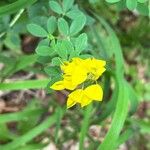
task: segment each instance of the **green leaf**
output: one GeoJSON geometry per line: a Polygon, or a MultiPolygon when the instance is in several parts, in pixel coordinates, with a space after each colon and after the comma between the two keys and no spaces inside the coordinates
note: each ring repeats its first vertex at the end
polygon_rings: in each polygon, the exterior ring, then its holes
{"type": "Polygon", "coordinates": [[[58,26],[59,32],[63,34],[64,35],[68,35],[69,33],[69,28],[68,24],[65,19],[61,18],[59,18],[58,21],[58,26]]]}
{"type": "Polygon", "coordinates": [[[53,16],[52,16],[48,19],[47,24],[47,29],[49,33],[53,34],[56,29],[57,25],[57,22],[55,17],[53,16]]]}
{"type": "Polygon", "coordinates": [[[59,71],[58,67],[54,66],[48,66],[44,68],[44,71],[50,76],[58,76],[60,73],[60,69],[59,71]]]}
{"type": "Polygon", "coordinates": [[[141,12],[139,13],[145,16],[146,16],[150,15],[150,13],[149,15],[150,11],[147,4],[146,3],[142,3],[140,4],[139,2],[136,9],[139,11],[137,12],[141,12]]]}
{"type": "Polygon", "coordinates": [[[70,54],[74,49],[74,47],[71,41],[66,40],[62,40],[61,43],[60,48],[61,46],[61,51],[64,51],[65,52],[64,57],[66,60],[69,53],[70,54]]]}
{"type": "Polygon", "coordinates": [[[83,34],[80,34],[77,38],[75,42],[75,50],[80,53],[82,51],[87,47],[87,34],[85,33],[81,33],[83,34]]]}
{"type": "Polygon", "coordinates": [[[50,41],[47,37],[46,39],[42,39],[38,44],[38,46],[49,46],[50,45],[50,41]]]}
{"type": "Polygon", "coordinates": [[[4,142],[10,140],[14,140],[17,136],[10,131],[7,126],[8,125],[4,123],[0,123],[0,128],[1,126],[0,131],[1,134],[0,135],[0,140],[4,142]]]}
{"type": "Polygon", "coordinates": [[[83,14],[80,10],[74,9],[69,11],[66,13],[66,16],[72,19],[73,20],[79,16],[83,15],[83,14]]]}
{"type": "Polygon", "coordinates": [[[28,144],[20,146],[16,149],[14,150],[21,150],[19,149],[24,150],[40,150],[44,148],[45,146],[45,144],[37,143],[39,144],[28,144]]]}
{"type": "Polygon", "coordinates": [[[128,130],[124,131],[125,132],[121,134],[118,140],[116,146],[116,150],[118,146],[119,147],[122,143],[123,144],[127,141],[131,139],[131,136],[132,138],[135,133],[136,132],[131,129],[126,129],[128,130]]]}
{"type": "Polygon", "coordinates": [[[121,0],[106,0],[106,2],[113,3],[119,2],[121,0]]]}
{"type": "Polygon", "coordinates": [[[1,114],[0,117],[0,124],[3,123],[5,123],[17,121],[26,120],[28,115],[29,117],[30,115],[35,116],[38,114],[42,114],[40,113],[44,112],[44,109],[39,108],[37,109],[38,108],[34,109],[36,108],[33,109],[20,111],[20,112],[9,113],[5,114],[1,114]]]}
{"type": "Polygon", "coordinates": [[[6,78],[10,76],[14,73],[20,70],[23,70],[28,67],[34,64],[37,60],[37,55],[33,54],[35,55],[27,55],[19,56],[18,58],[12,59],[14,58],[0,56],[0,62],[3,61],[1,62],[5,63],[6,67],[0,72],[0,75],[3,79],[3,77],[6,78]]]}
{"type": "Polygon", "coordinates": [[[60,14],[64,13],[63,12],[63,11],[60,4],[58,2],[54,1],[50,1],[49,4],[49,5],[51,9],[52,10],[57,13],[60,14]]]}
{"type": "Polygon", "coordinates": [[[140,3],[144,3],[149,0],[136,0],[140,3]]]}
{"type": "Polygon", "coordinates": [[[82,16],[79,16],[73,20],[73,21],[70,27],[70,35],[72,35],[72,36],[80,32],[83,28],[86,22],[86,18],[85,15],[80,15],[82,16]]]}
{"type": "Polygon", "coordinates": [[[131,104],[130,105],[130,115],[134,114],[137,110],[139,102],[137,95],[137,94],[131,85],[127,82],[125,82],[126,84],[129,95],[129,99],[131,104]]]}
{"type": "Polygon", "coordinates": [[[4,41],[4,43],[7,47],[13,51],[17,52],[15,53],[20,53],[21,51],[20,52],[21,46],[21,40],[19,35],[14,32],[8,32],[4,41]]]}
{"type": "Polygon", "coordinates": [[[115,111],[113,117],[111,125],[111,127],[107,133],[107,134],[101,145],[98,148],[98,150],[114,150],[117,142],[117,140],[122,129],[128,112],[128,106],[129,102],[128,99],[129,99],[128,95],[128,91],[126,85],[125,87],[124,74],[124,70],[123,63],[124,65],[123,57],[119,41],[116,35],[112,29],[104,19],[95,14],[94,14],[95,16],[105,28],[110,38],[111,48],[114,54],[116,63],[116,69],[115,74],[117,82],[118,90],[117,98],[116,100],[117,102],[115,111]],[[111,138],[111,143],[110,141],[111,138]]]}
{"type": "Polygon", "coordinates": [[[79,58],[85,59],[89,58],[93,58],[93,55],[87,54],[82,54],[84,55],[79,55],[79,58]]]}
{"type": "Polygon", "coordinates": [[[136,125],[140,128],[140,132],[144,134],[147,133],[149,133],[150,135],[150,121],[149,120],[135,119],[131,118],[133,119],[128,120],[134,125],[136,125]]]}
{"type": "MultiPolygon", "coordinates": [[[[108,49],[107,50],[107,46],[106,48],[107,44],[105,44],[105,40],[107,40],[101,36],[97,31],[97,29],[92,26],[89,28],[91,29],[93,33],[93,37],[91,38],[95,38],[99,51],[99,54],[102,58],[107,59],[108,57],[108,53],[107,52],[111,53],[113,52],[108,49]]],[[[96,54],[97,56],[97,53],[96,54]]]]}
{"type": "Polygon", "coordinates": [[[67,49],[68,53],[69,53],[74,50],[74,48],[72,42],[68,40],[64,40],[62,41],[63,43],[63,48],[67,49]]]}
{"type": "Polygon", "coordinates": [[[51,61],[50,56],[43,56],[37,55],[40,57],[37,58],[37,62],[38,62],[44,65],[50,63],[51,61]]]}
{"type": "Polygon", "coordinates": [[[55,130],[54,136],[55,138],[55,142],[57,145],[59,135],[59,131],[61,127],[61,121],[64,115],[64,111],[65,112],[63,108],[59,106],[56,108],[58,108],[56,113],[57,123],[55,130]]]}
{"type": "Polygon", "coordinates": [[[87,106],[84,112],[84,117],[81,129],[79,141],[79,149],[82,150],[84,149],[84,140],[88,131],[89,124],[90,122],[91,112],[93,108],[92,104],[88,105],[90,106],[87,106]]]}
{"type": "Polygon", "coordinates": [[[49,81],[49,79],[41,79],[39,80],[31,80],[19,81],[7,83],[0,83],[0,90],[15,90],[30,89],[38,89],[45,88],[47,84],[49,81]]]}
{"type": "Polygon", "coordinates": [[[56,51],[58,55],[62,58],[66,60],[68,56],[68,51],[66,46],[66,42],[62,41],[61,41],[57,43],[56,47],[56,51]]]}
{"type": "Polygon", "coordinates": [[[75,57],[79,57],[79,54],[74,50],[70,52],[69,59],[70,60],[75,57]]]}
{"type": "Polygon", "coordinates": [[[3,6],[0,7],[0,16],[5,15],[11,14],[15,12],[20,10],[21,9],[33,4],[34,3],[38,0],[28,0],[30,1],[24,0],[18,0],[10,4],[3,6]]]}
{"type": "Polygon", "coordinates": [[[61,66],[59,65],[62,64],[61,58],[59,57],[54,57],[52,60],[52,64],[57,66],[61,66]]]}
{"type": "Polygon", "coordinates": [[[50,48],[52,47],[44,46],[38,46],[35,51],[36,51],[37,54],[41,56],[50,56],[54,54],[55,53],[54,49],[50,48]]]}
{"type": "Polygon", "coordinates": [[[16,64],[15,68],[13,72],[16,72],[30,66],[31,65],[32,65],[36,62],[37,58],[37,55],[35,54],[31,55],[24,55],[19,57],[16,64]]]}
{"type": "Polygon", "coordinates": [[[33,35],[39,37],[47,37],[48,34],[46,30],[40,26],[36,24],[28,24],[27,27],[28,31],[33,35]]]}
{"type": "Polygon", "coordinates": [[[74,0],[63,0],[63,8],[64,12],[66,12],[73,6],[74,0]]]}
{"type": "Polygon", "coordinates": [[[118,10],[119,12],[125,9],[126,9],[126,1],[125,0],[121,1],[123,0],[119,1],[118,3],[116,3],[117,12],[118,10]]]}
{"type": "Polygon", "coordinates": [[[137,4],[137,0],[126,0],[126,5],[129,10],[134,10],[136,8],[137,4]]]}

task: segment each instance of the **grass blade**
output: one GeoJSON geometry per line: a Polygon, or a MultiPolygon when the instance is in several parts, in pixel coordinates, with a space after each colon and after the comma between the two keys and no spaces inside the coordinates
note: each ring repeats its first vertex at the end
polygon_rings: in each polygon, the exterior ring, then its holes
{"type": "Polygon", "coordinates": [[[5,90],[16,90],[31,89],[38,89],[45,88],[47,85],[49,81],[49,79],[38,79],[36,80],[31,80],[19,81],[7,83],[0,83],[0,90],[4,91],[5,90]]]}
{"type": "Polygon", "coordinates": [[[79,145],[79,150],[84,150],[84,140],[86,136],[88,129],[89,123],[90,121],[89,120],[91,115],[92,107],[93,109],[92,104],[91,104],[88,106],[87,107],[84,113],[84,117],[82,126],[80,134],[79,145]]]}
{"type": "Polygon", "coordinates": [[[111,127],[102,143],[98,148],[98,150],[114,150],[115,148],[116,143],[126,118],[128,111],[128,93],[125,85],[124,78],[124,69],[123,65],[124,65],[123,57],[119,41],[117,37],[114,32],[104,19],[94,14],[95,16],[99,21],[105,28],[109,35],[111,44],[111,48],[115,56],[116,66],[116,70],[115,74],[118,86],[118,95],[116,101],[117,101],[116,108],[111,125],[111,127]]]}
{"type": "Polygon", "coordinates": [[[36,2],[38,0],[29,0],[31,1],[25,0],[17,0],[16,2],[3,6],[0,7],[0,16],[5,15],[11,14],[21,9],[22,8],[24,8],[36,2]]]}
{"type": "Polygon", "coordinates": [[[19,112],[5,114],[1,114],[0,117],[0,123],[12,122],[13,121],[18,121],[26,119],[28,115],[29,116],[31,115],[34,116],[38,114],[38,113],[42,114],[40,113],[44,112],[44,110],[39,108],[39,109],[32,110],[19,112]]]}
{"type": "Polygon", "coordinates": [[[51,126],[56,122],[56,117],[57,116],[53,115],[49,117],[39,125],[34,128],[30,131],[25,134],[24,135],[17,138],[15,140],[4,146],[0,146],[0,149],[2,150],[6,150],[10,149],[8,150],[13,150],[19,147],[20,146],[24,145],[25,144],[31,140],[35,137],[40,134],[51,126]]]}

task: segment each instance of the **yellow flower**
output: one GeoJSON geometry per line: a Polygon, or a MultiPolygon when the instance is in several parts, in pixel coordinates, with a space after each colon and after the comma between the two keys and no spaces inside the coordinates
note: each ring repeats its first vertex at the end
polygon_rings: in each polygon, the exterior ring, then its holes
{"type": "Polygon", "coordinates": [[[54,89],[55,90],[64,90],[62,89],[74,90],[75,89],[77,85],[72,83],[68,78],[66,79],[65,77],[63,80],[55,82],[50,88],[54,89]]]}
{"type": "Polygon", "coordinates": [[[61,70],[62,70],[64,75],[63,76],[63,80],[55,83],[49,88],[51,88],[55,90],[64,90],[62,89],[74,90],[75,88],[86,80],[88,79],[93,80],[97,80],[102,74],[106,69],[104,67],[106,63],[105,61],[96,59],[94,58],[90,58],[83,60],[85,59],[77,58],[73,58],[71,62],[64,62],[63,66],[62,64],[61,66],[61,70]]]}
{"type": "Polygon", "coordinates": [[[96,84],[92,85],[88,87],[83,90],[84,89],[78,89],[72,92],[72,93],[68,95],[67,104],[67,108],[69,108],[76,104],[76,103],[80,103],[81,105],[81,107],[83,107],[89,104],[94,100],[99,101],[101,101],[103,96],[103,91],[100,85],[96,84]]]}
{"type": "Polygon", "coordinates": [[[94,58],[91,58],[84,60],[84,65],[87,70],[88,74],[88,79],[95,80],[97,80],[102,74],[106,69],[105,70],[106,61],[100,60],[94,58]]]}

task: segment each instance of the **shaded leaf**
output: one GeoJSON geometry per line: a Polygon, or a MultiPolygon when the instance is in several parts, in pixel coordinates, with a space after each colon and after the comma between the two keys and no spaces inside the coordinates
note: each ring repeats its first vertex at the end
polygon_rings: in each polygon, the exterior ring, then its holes
{"type": "Polygon", "coordinates": [[[63,0],[63,8],[66,13],[73,5],[74,1],[75,0],[63,0]]]}

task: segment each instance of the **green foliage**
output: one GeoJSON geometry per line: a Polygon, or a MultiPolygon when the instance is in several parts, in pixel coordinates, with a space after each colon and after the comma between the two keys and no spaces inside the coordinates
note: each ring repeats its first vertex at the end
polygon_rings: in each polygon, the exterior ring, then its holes
{"type": "Polygon", "coordinates": [[[63,12],[61,5],[57,2],[55,1],[50,1],[49,4],[50,8],[55,12],[59,14],[62,14],[63,12]]]}
{"type": "Polygon", "coordinates": [[[132,10],[136,9],[137,11],[143,15],[145,15],[149,16],[150,15],[149,11],[150,13],[149,2],[148,0],[106,0],[106,2],[111,3],[117,3],[117,1],[119,5],[120,3],[120,7],[122,5],[126,5],[127,8],[132,11],[132,10]]]}
{"type": "Polygon", "coordinates": [[[53,54],[54,52],[55,51],[51,48],[47,46],[40,46],[36,48],[36,53],[41,56],[49,56],[53,54]]]}
{"type": "Polygon", "coordinates": [[[137,1],[135,0],[130,1],[132,0],[126,0],[126,5],[129,10],[134,10],[137,6],[137,1]]]}
{"type": "Polygon", "coordinates": [[[32,0],[28,1],[24,0],[17,0],[17,1],[11,4],[10,4],[3,6],[0,7],[0,16],[5,15],[11,14],[21,9],[22,8],[24,8],[30,5],[31,5],[37,1],[38,0],[32,0]]]}
{"type": "Polygon", "coordinates": [[[72,8],[74,1],[75,0],[63,0],[63,4],[62,2],[63,6],[64,13],[65,12],[66,12],[71,8],[72,8]]]}
{"type": "Polygon", "coordinates": [[[35,36],[40,37],[45,37],[49,34],[44,30],[46,29],[44,29],[40,26],[36,24],[29,24],[27,27],[28,31],[35,36]]]}
{"type": "Polygon", "coordinates": [[[70,27],[70,33],[72,36],[80,32],[83,28],[86,22],[86,17],[83,15],[79,15],[81,16],[76,17],[73,21],[70,27]]]}
{"type": "Polygon", "coordinates": [[[0,86],[0,90],[14,90],[29,89],[36,89],[45,88],[47,83],[48,83],[49,80],[48,79],[44,79],[42,80],[33,80],[19,81],[11,83],[1,83],[0,86]]]}
{"type": "MultiPolygon", "coordinates": [[[[47,42],[40,42],[36,49],[37,56],[48,57],[51,59],[51,64],[49,67],[59,66],[63,61],[73,58],[71,57],[76,57],[86,48],[88,44],[87,41],[87,37],[86,33],[81,34],[79,35],[80,31],[82,30],[86,23],[86,16],[77,8],[73,5],[74,1],[72,0],[73,1],[64,0],[61,6],[58,2],[54,1],[49,1],[49,5],[51,10],[58,14],[62,14],[64,16],[59,16],[57,19],[55,16],[51,16],[47,21],[47,29],[49,33],[39,24],[36,24],[32,23],[27,25],[27,30],[32,34],[35,36],[47,38],[45,40],[49,41],[47,42]],[[78,17],[73,18],[75,17],[71,14],[73,10],[79,13],[78,17]],[[65,16],[66,14],[67,18],[65,16]]],[[[57,72],[56,76],[57,76],[61,73],[57,72]]]]}
{"type": "Polygon", "coordinates": [[[47,29],[50,34],[53,34],[56,29],[56,18],[53,16],[49,18],[47,22],[47,29]]]}
{"type": "MultiPolygon", "coordinates": [[[[85,150],[85,139],[89,144],[87,149],[92,150],[98,149],[103,150],[114,150],[127,141],[135,139],[139,136],[143,136],[147,133],[150,133],[150,123],[147,117],[143,119],[138,117],[137,110],[141,99],[149,103],[149,94],[150,88],[149,83],[143,82],[143,79],[139,79],[135,68],[135,64],[130,63],[128,59],[135,59],[139,61],[137,65],[145,63],[149,66],[149,36],[147,33],[149,32],[148,17],[142,17],[142,15],[147,16],[149,13],[149,0],[108,0],[104,1],[94,0],[90,0],[86,2],[70,0],[33,0],[29,1],[25,0],[9,0],[10,4],[4,0],[0,2],[4,6],[0,6],[0,63],[2,67],[0,65],[0,92],[6,92],[17,91],[30,89],[34,91],[40,89],[44,89],[49,95],[45,98],[49,100],[44,105],[40,103],[44,99],[26,99],[32,102],[26,105],[24,109],[13,113],[0,114],[0,145],[0,149],[5,150],[9,149],[15,150],[42,149],[50,143],[55,143],[58,149],[62,149],[63,145],[72,139],[79,144],[79,150],[85,150]],[[64,103],[61,105],[68,93],[64,91],[54,94],[54,91],[49,87],[54,83],[62,78],[60,66],[66,61],[70,60],[75,57],[86,58],[93,57],[106,60],[107,64],[107,69],[103,79],[98,81],[102,86],[104,90],[104,97],[102,103],[94,103],[83,109],[76,107],[72,109],[66,110],[64,103]],[[95,139],[89,133],[89,129],[91,125],[96,125],[101,128],[101,132],[108,130],[102,138],[104,139],[100,144],[99,139],[95,139]],[[5,82],[11,80],[12,77],[20,72],[22,72],[34,74],[33,79],[29,79],[17,81],[5,82]],[[28,55],[22,49],[24,48],[23,41],[27,37],[27,41],[33,39],[28,45],[32,43],[37,43],[34,40],[38,41],[36,48],[32,47],[35,51],[28,55]],[[125,7],[129,10],[124,12],[132,11],[134,15],[129,16],[123,16],[125,7]],[[16,123],[16,127],[13,131],[7,124],[16,123]],[[138,53],[137,59],[132,55],[132,51],[138,53]],[[135,24],[133,28],[127,25],[131,22],[135,24]],[[129,83],[127,80],[128,76],[131,78],[129,83]],[[135,15],[134,14],[137,11],[141,14],[135,15]],[[132,116],[136,113],[136,118],[132,116]],[[39,79],[44,76],[46,78],[39,79]],[[129,20],[129,22],[122,22],[129,20]],[[59,95],[60,101],[57,97],[59,95]]],[[[145,78],[149,77],[149,73],[147,73],[145,78]]],[[[149,116],[148,113],[144,116],[149,116]]]]}
{"type": "Polygon", "coordinates": [[[69,28],[68,23],[64,20],[66,19],[60,18],[58,20],[58,28],[59,32],[66,36],[69,34],[69,28]]]}
{"type": "Polygon", "coordinates": [[[79,53],[83,51],[83,49],[84,51],[87,46],[87,35],[85,33],[81,33],[83,34],[80,34],[77,38],[75,42],[75,51],[77,51],[79,53]]]}

